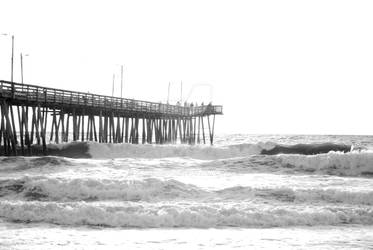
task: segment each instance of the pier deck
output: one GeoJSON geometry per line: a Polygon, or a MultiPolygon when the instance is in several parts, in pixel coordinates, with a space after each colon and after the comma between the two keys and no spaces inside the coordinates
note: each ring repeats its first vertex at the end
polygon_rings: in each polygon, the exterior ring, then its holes
{"type": "Polygon", "coordinates": [[[49,141],[55,143],[71,141],[83,141],[87,140],[105,143],[155,143],[159,144],[180,142],[192,144],[199,143],[206,143],[205,132],[208,128],[209,141],[213,145],[215,115],[223,115],[222,106],[217,105],[189,106],[174,105],[107,96],[82,92],[72,91],[6,81],[0,81],[0,101],[1,107],[0,146],[4,155],[17,154],[17,148],[21,148],[22,154],[30,154],[32,144],[42,145],[45,151],[47,142],[46,133],[50,132],[49,141]],[[87,117],[87,125],[83,124],[87,117]],[[49,124],[48,117],[52,120],[49,124]],[[72,134],[71,140],[68,135],[72,134]],[[19,116],[14,116],[15,112],[19,116]]]}

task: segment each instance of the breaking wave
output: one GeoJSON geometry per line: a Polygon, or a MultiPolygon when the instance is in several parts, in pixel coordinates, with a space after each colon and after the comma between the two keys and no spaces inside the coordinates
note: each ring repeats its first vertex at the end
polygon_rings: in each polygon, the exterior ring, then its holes
{"type": "Polygon", "coordinates": [[[55,168],[63,166],[70,166],[73,164],[71,160],[67,158],[54,156],[31,157],[24,157],[0,157],[0,172],[18,171],[22,171],[37,168],[55,168]]]}
{"type": "Polygon", "coordinates": [[[206,228],[213,227],[250,227],[299,226],[353,224],[373,225],[373,209],[369,206],[352,207],[330,206],[317,207],[311,206],[305,207],[285,205],[287,206],[258,205],[251,203],[232,204],[210,203],[196,204],[183,202],[183,203],[169,205],[165,204],[127,203],[118,204],[92,203],[81,202],[77,203],[31,202],[26,203],[21,201],[13,202],[4,200],[0,204],[0,214],[5,220],[20,222],[44,222],[65,225],[87,225],[117,227],[137,227],[141,228],[178,227],[206,228]]]}
{"type": "Polygon", "coordinates": [[[89,144],[89,154],[94,158],[114,158],[131,157],[135,158],[139,157],[152,158],[177,157],[187,157],[201,159],[220,159],[253,155],[264,154],[301,154],[305,155],[327,153],[333,151],[347,152],[351,151],[351,145],[326,143],[322,144],[300,144],[288,146],[282,146],[271,142],[261,143],[262,142],[255,144],[241,144],[217,147],[204,146],[170,145],[142,145],[120,144],[103,144],[93,143],[89,144]]]}
{"type": "Polygon", "coordinates": [[[282,145],[270,142],[261,142],[252,144],[246,143],[224,146],[216,146],[196,145],[192,146],[188,145],[159,145],[111,144],[107,144],[91,142],[71,142],[71,143],[56,145],[49,145],[48,154],[57,156],[61,156],[75,158],[94,158],[98,159],[115,158],[154,158],[177,157],[186,157],[200,159],[220,159],[262,154],[268,155],[287,154],[293,154],[312,155],[326,153],[333,151],[344,152],[348,152],[352,149],[351,145],[329,143],[315,144],[282,145]]]}
{"type": "Polygon", "coordinates": [[[287,145],[272,142],[242,143],[216,146],[104,144],[89,142],[79,142],[48,146],[49,156],[27,157],[0,157],[0,220],[25,223],[36,222],[76,226],[85,225],[116,227],[137,227],[141,228],[158,227],[191,227],[195,228],[301,226],[355,224],[373,225],[373,152],[366,149],[354,149],[349,145],[334,143],[315,143],[287,145]]]}
{"type": "Polygon", "coordinates": [[[191,146],[187,145],[144,145],[122,144],[109,144],[89,143],[89,153],[92,158],[100,159],[107,158],[156,158],[179,157],[186,157],[198,159],[204,159],[208,160],[228,158],[260,154],[262,147],[258,144],[248,144],[232,145],[224,147],[215,147],[200,145],[191,146]]]}
{"type": "Polygon", "coordinates": [[[19,194],[30,200],[50,200],[59,201],[84,200],[88,201],[99,200],[108,200],[137,201],[141,200],[154,201],[161,199],[178,198],[198,197],[203,191],[192,185],[185,184],[175,180],[161,180],[153,178],[149,178],[144,180],[121,180],[79,179],[52,179],[44,177],[38,177],[34,178],[27,177],[19,179],[0,181],[0,196],[9,196],[19,194]]]}
{"type": "Polygon", "coordinates": [[[297,203],[308,202],[339,203],[352,204],[373,205],[373,191],[369,192],[353,192],[335,189],[294,189],[281,187],[269,188],[257,188],[238,186],[217,190],[205,190],[196,186],[171,179],[172,180],[162,180],[154,178],[150,178],[142,180],[114,180],[76,179],[71,180],[65,179],[53,179],[42,177],[34,178],[27,177],[19,179],[0,181],[0,197],[8,197],[23,198],[27,200],[52,201],[103,201],[107,200],[128,201],[137,201],[156,202],[168,200],[212,201],[220,201],[269,200],[280,202],[286,202],[297,203]]]}
{"type": "MultiPolygon", "coordinates": [[[[367,151],[353,151],[348,153],[336,152],[330,152],[326,154],[309,155],[291,154],[269,155],[251,155],[238,157],[197,160],[191,161],[189,158],[187,167],[185,163],[178,158],[171,159],[171,153],[169,159],[153,158],[157,160],[151,164],[147,163],[148,168],[157,168],[158,164],[166,163],[168,168],[172,169],[191,167],[203,170],[220,170],[225,172],[246,173],[271,173],[302,174],[315,174],[343,176],[360,176],[368,178],[373,177],[373,152],[367,151]]],[[[53,156],[44,156],[42,157],[0,157],[0,173],[8,173],[20,171],[32,171],[36,174],[40,171],[52,173],[58,171],[71,168],[80,168],[84,166],[103,167],[128,169],[137,166],[143,166],[139,158],[131,158],[114,160],[110,159],[105,159],[85,161],[84,160],[53,156]],[[112,166],[113,161],[118,163],[112,166]]],[[[144,155],[145,153],[139,154],[137,155],[144,155]]],[[[216,157],[222,157],[221,154],[216,157]]],[[[150,157],[148,153],[145,154],[150,157]]]]}
{"type": "Polygon", "coordinates": [[[353,151],[348,153],[334,152],[330,152],[326,154],[310,155],[294,155],[290,154],[274,155],[256,155],[245,157],[240,157],[228,159],[222,159],[200,163],[200,167],[209,170],[218,169],[222,171],[238,173],[262,173],[309,174],[318,175],[355,176],[359,176],[369,178],[373,177],[373,152],[364,151],[364,152],[353,151]]]}
{"type": "Polygon", "coordinates": [[[326,154],[305,156],[303,155],[282,155],[281,157],[277,157],[283,168],[290,169],[307,173],[319,173],[332,175],[347,176],[360,176],[373,177],[373,152],[358,152],[342,153],[334,152],[326,154]]]}

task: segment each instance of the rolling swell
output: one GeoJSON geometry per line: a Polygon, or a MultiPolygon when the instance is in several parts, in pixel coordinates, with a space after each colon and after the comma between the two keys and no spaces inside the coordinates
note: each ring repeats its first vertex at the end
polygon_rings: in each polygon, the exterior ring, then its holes
{"type": "Polygon", "coordinates": [[[214,146],[214,147],[202,145],[188,146],[190,145],[155,145],[115,144],[109,144],[90,142],[72,142],[67,144],[55,145],[49,145],[48,150],[49,155],[69,157],[72,158],[95,158],[99,159],[112,158],[154,158],[177,157],[187,157],[199,159],[220,159],[262,154],[265,155],[290,154],[294,154],[311,155],[327,153],[332,151],[345,152],[350,152],[353,147],[350,145],[329,143],[319,144],[307,144],[285,145],[276,144],[271,142],[251,144],[245,143],[235,145],[221,146],[214,146]]]}
{"type": "Polygon", "coordinates": [[[83,200],[87,201],[106,200],[137,201],[154,201],[181,198],[193,198],[202,196],[206,192],[192,185],[187,184],[174,180],[163,180],[152,178],[141,180],[113,180],[79,179],[53,179],[45,177],[26,177],[20,179],[4,180],[0,182],[0,197],[16,194],[30,200],[57,201],[78,201],[83,200]]]}
{"type": "Polygon", "coordinates": [[[28,157],[21,157],[0,157],[0,172],[21,171],[28,170],[36,168],[45,168],[49,167],[52,168],[56,168],[62,166],[71,166],[72,162],[69,159],[61,157],[53,156],[28,157]]]}
{"type": "MultiPolygon", "coordinates": [[[[252,155],[237,157],[206,160],[191,161],[187,159],[188,163],[188,167],[201,169],[207,171],[217,171],[239,173],[275,173],[298,174],[315,174],[343,176],[360,176],[368,178],[373,178],[373,152],[367,151],[353,151],[348,153],[334,152],[330,152],[326,154],[310,155],[289,154],[271,155],[252,155]]],[[[83,166],[87,166],[98,167],[102,165],[106,167],[117,169],[129,169],[143,166],[139,158],[128,158],[124,161],[119,159],[114,161],[115,165],[112,166],[114,160],[108,159],[88,161],[76,160],[62,157],[52,156],[43,156],[41,157],[0,157],[0,173],[24,172],[31,171],[35,174],[42,170],[53,173],[57,171],[62,171],[74,168],[78,169],[83,166]]],[[[184,169],[186,165],[177,158],[173,159],[169,159],[165,162],[161,160],[145,165],[151,168],[163,168],[158,164],[166,164],[167,168],[174,169],[184,169]]]]}
{"type": "Polygon", "coordinates": [[[243,173],[256,173],[301,174],[347,176],[355,177],[358,176],[369,178],[373,177],[373,152],[364,151],[360,152],[356,151],[346,153],[336,152],[330,152],[326,154],[312,155],[294,155],[290,154],[276,155],[256,155],[245,157],[226,159],[221,159],[200,164],[200,168],[208,170],[219,170],[224,172],[243,173]]]}
{"type": "Polygon", "coordinates": [[[152,178],[142,180],[120,181],[85,179],[76,179],[72,180],[43,178],[31,178],[27,177],[25,178],[10,180],[4,180],[0,182],[0,197],[9,197],[15,196],[24,200],[51,201],[106,201],[110,200],[119,201],[143,201],[150,202],[186,200],[193,201],[228,201],[235,202],[255,200],[260,201],[266,200],[270,201],[296,203],[315,203],[313,202],[331,203],[373,205],[373,192],[353,192],[335,189],[319,189],[315,188],[309,189],[294,189],[282,187],[264,188],[254,188],[247,186],[235,186],[228,188],[217,190],[206,190],[190,184],[186,184],[175,180],[163,180],[152,178]]]}
{"type": "Polygon", "coordinates": [[[289,154],[314,155],[319,154],[323,154],[328,153],[332,151],[338,152],[342,152],[346,153],[351,151],[352,147],[351,145],[340,144],[328,143],[324,143],[320,144],[307,144],[285,145],[276,145],[271,149],[263,149],[260,153],[266,155],[289,154]]]}
{"type": "Polygon", "coordinates": [[[67,225],[92,225],[96,226],[153,228],[160,227],[189,227],[198,228],[221,227],[252,227],[297,226],[353,224],[373,225],[373,209],[369,206],[352,207],[332,206],[317,207],[311,206],[306,207],[288,205],[284,206],[276,206],[260,204],[242,204],[236,205],[217,203],[210,203],[196,204],[184,202],[179,204],[167,205],[168,204],[125,203],[116,205],[101,203],[96,204],[83,202],[75,203],[35,202],[18,202],[2,201],[0,205],[0,213],[3,218],[10,221],[25,222],[40,222],[67,225]]]}
{"type": "Polygon", "coordinates": [[[373,177],[373,152],[355,152],[345,153],[332,152],[327,154],[317,155],[310,155],[306,156],[302,155],[283,155],[277,158],[282,167],[290,170],[304,172],[304,173],[323,174],[343,176],[356,176],[373,177]]]}

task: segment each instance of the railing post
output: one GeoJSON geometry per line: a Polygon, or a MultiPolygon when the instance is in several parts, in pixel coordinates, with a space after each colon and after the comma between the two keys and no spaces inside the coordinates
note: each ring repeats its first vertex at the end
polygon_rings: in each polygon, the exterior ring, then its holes
{"type": "Polygon", "coordinates": [[[45,88],[43,89],[44,95],[45,103],[47,103],[47,90],[45,88]]]}
{"type": "Polygon", "coordinates": [[[11,93],[11,98],[14,98],[15,96],[15,85],[13,81],[12,80],[11,87],[11,91],[12,95],[11,93]]]}

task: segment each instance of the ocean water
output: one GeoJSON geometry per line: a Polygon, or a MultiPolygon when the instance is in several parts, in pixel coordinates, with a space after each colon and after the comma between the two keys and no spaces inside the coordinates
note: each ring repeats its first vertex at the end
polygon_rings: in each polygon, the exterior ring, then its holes
{"type": "Polygon", "coordinates": [[[217,136],[215,146],[102,144],[94,143],[72,143],[51,146],[60,150],[62,156],[22,157],[0,157],[0,249],[208,249],[373,249],[373,136],[246,135],[245,134],[217,136]],[[280,146],[298,149],[306,147],[319,148],[327,143],[333,151],[327,152],[303,151],[275,153],[266,156],[263,152],[280,146]],[[88,151],[79,158],[69,158],[72,147],[88,151]],[[348,152],[339,151],[341,145],[353,146],[348,152]]]}

